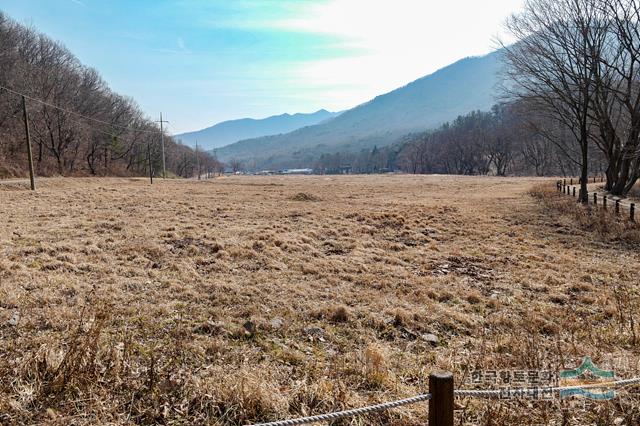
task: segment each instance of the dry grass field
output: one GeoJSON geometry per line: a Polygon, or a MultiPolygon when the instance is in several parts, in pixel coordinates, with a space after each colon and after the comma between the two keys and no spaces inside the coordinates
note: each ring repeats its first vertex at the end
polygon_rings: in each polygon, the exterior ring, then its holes
{"type": "MultiPolygon", "coordinates": [[[[557,370],[576,367],[585,355],[624,378],[640,376],[639,308],[640,246],[587,229],[529,194],[533,187],[554,180],[444,177],[374,176],[366,177],[235,177],[204,181],[159,181],[151,187],[142,179],[51,179],[39,181],[39,192],[29,193],[23,184],[0,184],[0,424],[191,424],[236,425],[322,413],[426,393],[428,372],[439,368],[455,372],[458,388],[472,388],[467,376],[471,370],[557,370]]],[[[456,422],[460,425],[640,425],[639,387],[627,389],[611,402],[457,400],[456,422]]],[[[425,425],[425,403],[384,413],[333,423],[343,425],[425,425]]]]}

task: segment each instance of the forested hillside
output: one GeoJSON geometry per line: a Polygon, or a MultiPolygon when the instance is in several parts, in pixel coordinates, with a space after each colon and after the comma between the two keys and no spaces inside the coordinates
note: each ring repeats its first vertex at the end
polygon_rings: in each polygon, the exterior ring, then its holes
{"type": "MultiPolygon", "coordinates": [[[[0,177],[26,176],[27,170],[27,153],[21,94],[26,96],[36,173],[42,175],[148,175],[149,157],[157,175],[161,170],[160,129],[154,121],[145,116],[133,99],[113,92],[97,71],[84,65],[64,46],[43,34],[15,22],[0,12],[0,177]]],[[[188,177],[196,173],[196,155],[191,148],[177,143],[165,134],[166,165],[168,173],[188,177]]],[[[200,163],[203,170],[219,169],[219,165],[211,155],[200,153],[200,163]]]]}

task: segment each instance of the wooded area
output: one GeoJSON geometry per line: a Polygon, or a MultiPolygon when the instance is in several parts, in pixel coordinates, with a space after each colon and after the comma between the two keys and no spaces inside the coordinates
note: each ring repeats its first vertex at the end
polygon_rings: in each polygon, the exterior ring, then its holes
{"type": "MultiPolygon", "coordinates": [[[[569,176],[576,175],[579,170],[579,163],[574,160],[575,156],[571,149],[563,150],[559,144],[568,145],[569,136],[565,129],[551,121],[532,114],[523,101],[519,103],[496,105],[491,112],[474,112],[458,118],[452,123],[447,123],[435,131],[415,136],[405,143],[398,156],[398,166],[403,170],[410,173],[432,173],[474,175],[494,174],[499,176],[514,175],[530,175],[541,176],[560,175],[569,176]],[[558,144],[554,143],[546,136],[551,134],[555,135],[558,144]]],[[[603,172],[605,165],[602,157],[595,152],[590,158],[590,169],[596,172],[603,172]]]]}
{"type": "MultiPolygon", "coordinates": [[[[162,165],[160,129],[155,121],[145,116],[133,99],[114,93],[108,86],[96,70],[85,66],[64,46],[31,28],[19,24],[0,13],[0,105],[0,177],[27,176],[27,151],[21,94],[26,94],[35,167],[37,175],[149,175],[149,160],[156,175],[162,175],[162,165]]],[[[201,173],[221,171],[222,166],[211,154],[199,152],[197,158],[194,150],[177,142],[166,134],[164,138],[167,174],[188,177],[198,175],[198,162],[201,173]]]]}

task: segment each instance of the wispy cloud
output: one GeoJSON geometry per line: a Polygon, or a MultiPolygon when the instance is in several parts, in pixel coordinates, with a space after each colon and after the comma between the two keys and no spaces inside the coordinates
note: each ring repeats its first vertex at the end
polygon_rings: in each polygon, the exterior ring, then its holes
{"type": "Polygon", "coordinates": [[[80,6],[85,7],[86,7],[86,5],[83,1],[79,0],[69,0],[73,3],[80,6]]]}
{"type": "Polygon", "coordinates": [[[178,37],[176,41],[176,43],[179,49],[183,51],[186,51],[186,46],[183,38],[182,37],[178,37]]]}

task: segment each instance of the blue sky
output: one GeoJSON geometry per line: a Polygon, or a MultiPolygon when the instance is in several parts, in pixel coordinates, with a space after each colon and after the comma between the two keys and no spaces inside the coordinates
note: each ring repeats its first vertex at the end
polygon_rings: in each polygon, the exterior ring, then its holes
{"type": "Polygon", "coordinates": [[[504,19],[522,5],[521,0],[199,0],[3,0],[0,9],[19,22],[31,25],[62,42],[86,64],[97,69],[115,91],[134,98],[150,116],[163,115],[170,123],[169,130],[175,133],[203,128],[224,120],[247,117],[260,118],[281,113],[310,112],[323,108],[336,111],[352,107],[423,76],[466,56],[485,54],[492,50],[504,19]]]}

